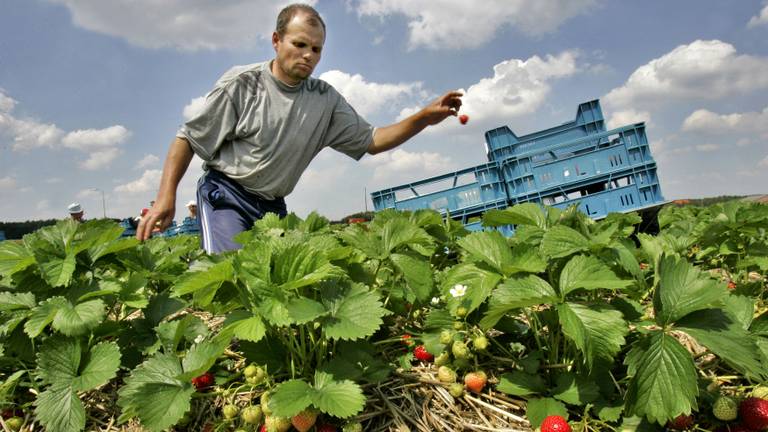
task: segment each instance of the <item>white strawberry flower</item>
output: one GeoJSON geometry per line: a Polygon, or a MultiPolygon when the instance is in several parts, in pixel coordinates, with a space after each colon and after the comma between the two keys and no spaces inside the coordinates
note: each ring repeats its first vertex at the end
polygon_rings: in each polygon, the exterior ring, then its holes
{"type": "Polygon", "coordinates": [[[450,294],[455,298],[461,297],[465,295],[466,293],[467,288],[465,285],[457,284],[452,288],[450,290],[450,294]]]}
{"type": "Polygon", "coordinates": [[[194,339],[194,343],[197,344],[201,343],[205,338],[205,336],[203,335],[199,335],[194,339]]]}
{"type": "Polygon", "coordinates": [[[431,304],[434,305],[438,305],[440,302],[440,298],[438,297],[433,297],[431,300],[431,304]]]}

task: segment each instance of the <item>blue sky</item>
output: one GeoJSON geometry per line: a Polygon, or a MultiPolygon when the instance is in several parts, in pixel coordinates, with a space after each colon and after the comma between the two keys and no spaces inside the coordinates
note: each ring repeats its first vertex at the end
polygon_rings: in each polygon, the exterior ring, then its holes
{"type": "MultiPolygon", "coordinates": [[[[288,200],[289,209],[303,216],[313,210],[335,219],[363,209],[368,192],[479,164],[485,160],[483,132],[507,124],[518,136],[572,120],[578,103],[600,97],[610,127],[645,121],[666,199],[734,194],[766,193],[768,182],[768,2],[756,0],[611,1],[607,0],[506,0],[475,2],[445,0],[321,0],[313,3],[327,21],[328,34],[323,57],[314,75],[330,82],[374,125],[389,125],[451,89],[464,90],[464,111],[471,119],[464,127],[453,119],[427,130],[398,149],[356,162],[329,149],[318,155],[288,200]]],[[[269,40],[277,11],[288,2],[253,0],[5,0],[0,7],[0,221],[65,217],[69,202],[82,202],[88,217],[101,217],[104,193],[107,217],[133,216],[155,196],[165,154],[178,126],[193,112],[216,79],[231,66],[269,60],[275,55],[269,40]]],[[[183,206],[193,196],[200,163],[196,159],[178,189],[177,220],[185,213],[183,206]]]]}

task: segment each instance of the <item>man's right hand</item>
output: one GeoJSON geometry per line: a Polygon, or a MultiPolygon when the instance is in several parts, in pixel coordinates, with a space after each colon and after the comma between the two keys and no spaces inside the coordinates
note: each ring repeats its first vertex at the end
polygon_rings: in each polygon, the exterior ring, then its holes
{"type": "Polygon", "coordinates": [[[158,196],[155,203],[141,219],[136,231],[136,238],[141,241],[146,240],[151,237],[152,232],[156,230],[163,231],[171,225],[175,212],[175,199],[164,199],[160,196],[158,196]]]}

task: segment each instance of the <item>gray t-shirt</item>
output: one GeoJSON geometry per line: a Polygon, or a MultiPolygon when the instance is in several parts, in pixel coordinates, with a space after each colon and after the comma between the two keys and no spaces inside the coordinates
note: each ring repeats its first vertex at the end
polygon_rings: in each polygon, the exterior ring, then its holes
{"type": "Polygon", "coordinates": [[[294,87],[287,85],[272,75],[269,62],[234,67],[223,75],[206,98],[203,110],[181,127],[177,135],[188,140],[194,152],[204,160],[204,170],[213,169],[223,173],[240,184],[248,191],[269,199],[286,196],[293,190],[301,175],[314,157],[325,147],[330,147],[358,160],[365,154],[373,138],[373,127],[362,118],[331,85],[321,80],[310,77],[294,87]]]}

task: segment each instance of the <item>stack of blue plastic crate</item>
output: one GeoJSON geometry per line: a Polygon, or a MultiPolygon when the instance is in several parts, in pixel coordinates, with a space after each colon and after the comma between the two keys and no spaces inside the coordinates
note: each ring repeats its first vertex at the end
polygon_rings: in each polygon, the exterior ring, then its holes
{"type": "Polygon", "coordinates": [[[578,203],[580,210],[596,219],[603,218],[611,212],[626,212],[656,205],[664,201],[658,180],[656,164],[651,155],[643,122],[607,131],[598,99],[579,105],[575,120],[555,127],[518,137],[506,126],[487,131],[485,137],[489,162],[482,165],[375,192],[371,196],[376,210],[391,208],[407,210],[430,208],[460,220],[470,229],[481,229],[479,218],[485,210],[526,202],[535,202],[562,208],[578,203]]]}

